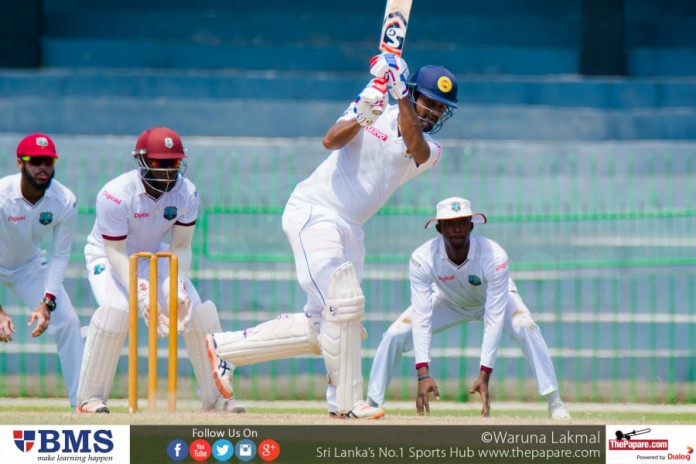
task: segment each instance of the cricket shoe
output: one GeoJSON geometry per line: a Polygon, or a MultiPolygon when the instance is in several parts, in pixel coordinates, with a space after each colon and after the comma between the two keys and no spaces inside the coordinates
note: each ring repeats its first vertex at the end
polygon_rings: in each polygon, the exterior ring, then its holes
{"type": "Polygon", "coordinates": [[[227,412],[239,414],[245,413],[245,407],[241,404],[236,401],[233,397],[228,399],[221,396],[219,396],[214,404],[203,408],[203,411],[210,412],[227,412]]]}
{"type": "Polygon", "coordinates": [[[216,343],[212,334],[207,334],[204,339],[206,348],[207,356],[210,363],[213,378],[217,389],[222,396],[226,399],[233,398],[233,391],[231,375],[232,371],[232,368],[229,363],[219,358],[217,351],[216,343]]]}
{"type": "Polygon", "coordinates": [[[338,419],[378,419],[385,416],[385,412],[381,408],[370,406],[364,400],[359,400],[347,414],[340,414],[336,412],[330,412],[330,417],[338,419]]]}
{"type": "Polygon", "coordinates": [[[80,414],[103,413],[110,413],[110,412],[105,402],[99,399],[91,399],[82,402],[76,409],[76,413],[80,414]]]}
{"type": "Polygon", "coordinates": [[[570,420],[571,416],[568,408],[562,402],[558,401],[557,402],[553,402],[549,404],[548,409],[549,417],[553,419],[560,420],[570,420]]]}

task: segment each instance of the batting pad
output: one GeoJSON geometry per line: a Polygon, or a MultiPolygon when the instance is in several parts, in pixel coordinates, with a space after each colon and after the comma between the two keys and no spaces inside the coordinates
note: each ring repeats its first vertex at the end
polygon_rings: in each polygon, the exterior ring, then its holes
{"type": "Polygon", "coordinates": [[[242,332],[235,332],[233,337],[217,337],[217,353],[220,358],[237,366],[247,365],[295,356],[313,354],[320,354],[318,339],[321,322],[318,317],[309,317],[303,313],[281,314],[277,318],[242,332]]]}
{"type": "Polygon", "coordinates": [[[112,307],[99,307],[92,316],[88,330],[83,355],[78,392],[78,404],[89,399],[100,399],[106,402],[112,387],[119,358],[128,329],[128,312],[112,307]]]}
{"type": "Polygon", "coordinates": [[[204,338],[207,334],[221,332],[221,326],[216,306],[212,301],[207,300],[192,311],[189,327],[183,334],[184,341],[186,345],[190,361],[193,367],[198,387],[198,393],[200,397],[204,408],[209,408],[214,405],[218,397],[221,396],[215,385],[210,365],[208,361],[204,340],[204,338]]]}
{"type": "Polygon", "coordinates": [[[364,313],[364,298],[354,266],[351,262],[345,262],[333,273],[329,288],[325,307],[322,313],[325,321],[324,330],[320,337],[321,347],[326,366],[329,372],[329,384],[336,388],[336,396],[338,412],[344,414],[350,412],[356,402],[362,398],[361,349],[360,345],[362,336],[361,320],[364,313]]]}

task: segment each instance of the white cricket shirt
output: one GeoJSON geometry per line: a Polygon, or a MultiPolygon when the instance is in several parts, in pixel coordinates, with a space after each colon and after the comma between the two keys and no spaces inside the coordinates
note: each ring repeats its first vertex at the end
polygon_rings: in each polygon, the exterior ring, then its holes
{"type": "Polygon", "coordinates": [[[96,218],[93,228],[88,237],[85,252],[89,260],[106,256],[103,241],[105,237],[114,240],[126,239],[126,251],[128,255],[137,252],[156,252],[175,223],[186,225],[194,224],[198,215],[199,197],[194,184],[186,178],[179,178],[182,185],[156,199],[147,194],[136,169],[123,174],[108,182],[98,193],[96,203],[96,218]]]}
{"type": "Polygon", "coordinates": [[[76,226],[77,210],[76,198],[74,193],[54,178],[41,199],[34,206],[23,197],[20,186],[21,172],[0,179],[0,209],[1,213],[0,238],[0,267],[9,272],[29,262],[39,256],[45,256],[45,251],[40,248],[42,240],[50,230],[53,236],[45,288],[45,292],[57,295],[62,284],[69,257],[76,226]]]}
{"type": "Polygon", "coordinates": [[[430,346],[432,333],[431,320],[433,309],[433,295],[440,297],[456,308],[469,311],[479,311],[484,308],[483,320],[484,328],[481,356],[481,365],[494,368],[503,327],[506,306],[508,301],[509,277],[509,263],[507,253],[493,240],[475,235],[470,235],[470,245],[467,260],[460,265],[456,265],[447,257],[443,237],[439,236],[423,244],[412,253],[409,269],[409,274],[411,285],[411,303],[413,307],[413,333],[415,360],[416,364],[430,361],[430,346]]]}
{"type": "MultiPolygon", "coordinates": [[[[298,184],[291,195],[293,199],[325,207],[334,211],[345,220],[362,225],[380,209],[400,185],[431,168],[441,159],[442,147],[426,133],[425,138],[430,147],[430,158],[418,167],[407,152],[405,143],[399,135],[397,125],[398,107],[389,104],[373,126],[365,127],[345,146],[337,150],[332,151],[328,158],[322,162],[308,178],[298,184]]],[[[350,109],[339,118],[348,120],[355,117],[350,109]]]]}

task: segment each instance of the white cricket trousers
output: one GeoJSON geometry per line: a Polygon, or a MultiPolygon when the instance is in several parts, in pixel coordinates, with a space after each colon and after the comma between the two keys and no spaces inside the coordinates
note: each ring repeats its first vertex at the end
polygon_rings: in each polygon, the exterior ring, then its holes
{"type": "MultiPolygon", "coordinates": [[[[307,302],[304,307],[304,314],[321,317],[332,275],[337,268],[347,261],[353,262],[358,279],[362,281],[365,255],[364,240],[364,232],[358,224],[347,222],[335,212],[318,206],[296,201],[291,198],[287,204],[282,217],[282,225],[293,251],[296,272],[299,284],[307,294],[307,302]]],[[[326,396],[330,412],[337,412],[336,387],[328,386],[326,396]]],[[[324,332],[324,320],[322,316],[320,334],[324,332]]]]}
{"type": "MultiPolygon", "coordinates": [[[[541,395],[545,395],[558,390],[558,384],[553,364],[546,344],[538,326],[532,319],[529,310],[516,292],[510,291],[504,322],[504,331],[519,344],[533,372],[541,395]]],[[[408,307],[383,335],[372,362],[367,393],[368,399],[380,406],[384,403],[386,390],[403,353],[413,349],[412,326],[412,307],[408,307]]],[[[433,295],[432,330],[434,334],[464,322],[482,321],[484,310],[471,311],[456,308],[436,295],[433,295]]],[[[413,373],[415,379],[415,365],[413,373]]]]}
{"type": "Polygon", "coordinates": [[[359,280],[362,280],[365,255],[363,230],[359,225],[345,221],[336,212],[303,202],[298,202],[291,199],[286,206],[282,218],[282,226],[292,248],[298,281],[308,297],[304,312],[313,316],[320,315],[324,307],[326,295],[334,271],[345,262],[349,261],[353,263],[359,280]]]}
{"type": "MultiPolygon", "coordinates": [[[[58,355],[71,406],[75,407],[77,403],[77,393],[84,342],[81,336],[80,320],[65,289],[61,286],[56,296],[56,308],[50,315],[50,321],[47,331],[55,340],[58,355]]],[[[0,267],[0,284],[5,285],[28,307],[27,318],[13,321],[16,328],[25,328],[31,312],[39,304],[45,293],[45,282],[48,269],[48,265],[43,254],[39,254],[28,263],[15,270],[7,270],[0,267]]],[[[26,328],[30,332],[36,325],[32,325],[31,329],[26,328]]]]}

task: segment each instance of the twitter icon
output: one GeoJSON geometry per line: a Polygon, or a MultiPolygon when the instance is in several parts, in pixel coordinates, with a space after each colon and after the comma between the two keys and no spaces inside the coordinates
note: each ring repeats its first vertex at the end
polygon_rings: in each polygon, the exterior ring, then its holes
{"type": "Polygon", "coordinates": [[[233,457],[234,453],[234,445],[229,441],[225,439],[220,439],[213,443],[212,450],[212,456],[219,461],[226,461],[233,457]]]}

